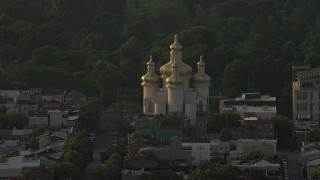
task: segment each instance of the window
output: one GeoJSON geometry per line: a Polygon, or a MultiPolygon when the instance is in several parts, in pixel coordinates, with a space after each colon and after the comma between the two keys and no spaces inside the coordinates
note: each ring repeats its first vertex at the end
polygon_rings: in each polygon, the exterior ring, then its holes
{"type": "Polygon", "coordinates": [[[305,92],[297,91],[297,99],[307,99],[308,95],[307,97],[307,92],[305,92]]]}
{"type": "Polygon", "coordinates": [[[148,112],[152,112],[153,110],[152,105],[152,101],[148,101],[148,112]]]}
{"type": "Polygon", "coordinates": [[[199,112],[203,112],[203,101],[199,101],[199,112]]]}
{"type": "Polygon", "coordinates": [[[312,88],[313,87],[313,83],[311,82],[302,82],[302,87],[308,88],[312,88]]]}
{"type": "Polygon", "coordinates": [[[298,103],[297,106],[297,110],[308,110],[308,107],[306,103],[298,103]]]}

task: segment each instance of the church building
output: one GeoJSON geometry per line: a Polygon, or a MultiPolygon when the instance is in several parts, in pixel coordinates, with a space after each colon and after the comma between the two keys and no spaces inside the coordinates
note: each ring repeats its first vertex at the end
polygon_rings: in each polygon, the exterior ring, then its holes
{"type": "Polygon", "coordinates": [[[183,62],[182,57],[182,46],[178,41],[178,36],[175,34],[173,43],[170,47],[170,57],[169,62],[160,67],[161,77],[155,73],[155,64],[151,57],[147,64],[148,73],[142,76],[143,96],[143,112],[147,115],[155,115],[160,114],[165,115],[169,113],[181,113],[190,119],[190,125],[195,125],[196,123],[197,115],[203,114],[207,114],[209,106],[209,89],[211,77],[205,73],[205,63],[201,55],[197,64],[198,70],[194,75],[191,67],[183,62]]]}

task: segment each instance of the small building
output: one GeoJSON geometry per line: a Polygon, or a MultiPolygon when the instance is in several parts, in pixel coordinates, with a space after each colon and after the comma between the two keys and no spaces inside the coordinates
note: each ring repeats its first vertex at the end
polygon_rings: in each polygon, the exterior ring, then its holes
{"type": "Polygon", "coordinates": [[[277,175],[278,177],[280,170],[280,166],[279,162],[274,161],[270,159],[257,159],[259,160],[242,161],[238,164],[233,165],[237,167],[242,171],[243,171],[246,169],[255,169],[262,170],[264,171],[266,176],[273,176],[277,175]]]}
{"type": "Polygon", "coordinates": [[[256,157],[264,158],[268,158],[272,157],[276,154],[277,144],[277,140],[254,139],[253,139],[240,139],[236,141],[236,151],[241,153],[242,156],[241,159],[252,158],[258,158],[256,157]]]}
{"type": "Polygon", "coordinates": [[[39,136],[39,149],[42,149],[47,147],[48,146],[53,145],[51,144],[56,143],[65,142],[67,140],[68,134],[60,132],[54,132],[53,134],[49,135],[45,135],[39,136]]]}
{"type": "Polygon", "coordinates": [[[255,93],[243,93],[241,97],[238,97],[234,99],[230,99],[220,100],[220,113],[229,112],[231,112],[239,114],[241,118],[254,116],[263,119],[273,119],[276,115],[277,111],[276,102],[276,97],[271,97],[268,95],[262,95],[261,93],[257,92],[255,93]]]}
{"type": "Polygon", "coordinates": [[[210,147],[212,156],[214,154],[229,154],[230,152],[231,142],[227,142],[221,141],[218,139],[214,139],[210,140],[210,147]]]}
{"type": "Polygon", "coordinates": [[[190,147],[192,152],[191,157],[192,155],[192,166],[194,167],[198,166],[201,162],[206,161],[211,159],[210,144],[209,142],[183,142],[182,145],[184,147],[190,147]]]}
{"type": "Polygon", "coordinates": [[[244,138],[249,139],[274,139],[274,120],[266,119],[259,119],[256,117],[250,117],[248,118],[244,118],[244,138]]]}
{"type": "Polygon", "coordinates": [[[6,162],[4,163],[0,163],[0,179],[18,179],[18,178],[21,173],[23,168],[36,168],[40,166],[40,160],[27,160],[23,157],[25,156],[18,156],[14,157],[8,158],[6,162]]]}
{"type": "Polygon", "coordinates": [[[140,169],[147,172],[151,172],[157,170],[170,169],[174,171],[180,171],[189,172],[192,165],[192,151],[190,147],[183,147],[181,142],[181,138],[177,137],[172,137],[171,144],[170,146],[152,146],[148,147],[140,148],[138,154],[133,154],[133,156],[128,156],[124,161],[124,167],[122,172],[124,179],[129,179],[136,178],[140,175],[138,173],[131,174],[134,172],[141,172],[140,169]]]}
{"type": "Polygon", "coordinates": [[[84,103],[85,103],[87,98],[86,97],[86,96],[79,92],[75,90],[74,90],[70,92],[65,95],[65,103],[77,109],[78,108],[84,103]]]}

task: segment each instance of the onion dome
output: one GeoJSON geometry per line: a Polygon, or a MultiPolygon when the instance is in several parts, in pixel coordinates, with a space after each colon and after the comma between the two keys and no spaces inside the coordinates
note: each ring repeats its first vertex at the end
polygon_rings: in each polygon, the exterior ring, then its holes
{"type": "Polygon", "coordinates": [[[179,67],[177,63],[176,64],[176,60],[174,60],[172,66],[172,75],[168,78],[166,80],[167,85],[182,85],[184,82],[184,78],[181,78],[178,72],[179,72],[179,67]]]}
{"type": "Polygon", "coordinates": [[[171,54],[171,56],[170,61],[162,66],[161,65],[160,72],[164,77],[170,77],[172,74],[172,66],[173,62],[172,59],[177,58],[176,61],[176,62],[179,67],[179,74],[182,76],[191,76],[192,74],[192,68],[188,65],[184,63],[181,59],[181,55],[180,54],[180,58],[175,56],[177,53],[181,53],[182,46],[181,45],[178,41],[178,36],[177,33],[174,37],[174,42],[171,46],[170,44],[171,54]]]}
{"type": "Polygon", "coordinates": [[[203,60],[202,54],[200,57],[200,61],[197,63],[198,67],[198,71],[193,77],[193,82],[196,83],[209,83],[211,79],[211,77],[209,75],[205,74],[205,62],[203,60]]]}
{"type": "Polygon", "coordinates": [[[170,45],[170,49],[174,51],[181,51],[182,50],[182,46],[178,41],[178,36],[179,35],[175,34],[174,39],[174,43],[170,45]]]}
{"type": "Polygon", "coordinates": [[[160,77],[156,74],[155,74],[154,70],[155,64],[152,59],[152,56],[150,56],[150,59],[147,64],[148,68],[148,71],[146,75],[145,73],[145,75],[141,77],[141,79],[143,82],[144,83],[159,84],[160,82],[160,77]]]}

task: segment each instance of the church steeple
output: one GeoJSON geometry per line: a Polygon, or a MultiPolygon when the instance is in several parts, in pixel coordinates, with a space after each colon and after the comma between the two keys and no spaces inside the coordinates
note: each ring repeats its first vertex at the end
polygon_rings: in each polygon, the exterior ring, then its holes
{"type": "Polygon", "coordinates": [[[181,51],[182,50],[182,46],[179,42],[178,40],[178,36],[176,33],[174,36],[174,40],[173,44],[170,45],[170,49],[173,51],[181,51]]]}
{"type": "Polygon", "coordinates": [[[160,82],[160,77],[156,74],[155,73],[155,64],[153,60],[152,61],[152,57],[150,54],[150,58],[148,62],[147,61],[147,65],[148,73],[141,77],[142,82],[143,81],[142,85],[144,85],[146,83],[155,84],[159,84],[160,82]]]}
{"type": "Polygon", "coordinates": [[[163,78],[166,78],[171,76],[172,75],[172,71],[171,67],[173,63],[174,58],[175,59],[177,64],[179,67],[179,73],[182,77],[186,77],[190,78],[190,77],[192,74],[192,69],[189,65],[185,64],[182,60],[182,46],[179,42],[177,33],[176,35],[175,33],[173,45],[172,43],[170,46],[171,51],[170,54],[170,61],[162,66],[161,65],[160,72],[161,73],[163,78]]]}
{"type": "Polygon", "coordinates": [[[196,83],[209,83],[211,79],[211,77],[206,74],[205,71],[205,62],[203,61],[203,57],[201,54],[199,62],[197,63],[198,67],[198,71],[193,77],[193,82],[196,83]]]}
{"type": "Polygon", "coordinates": [[[184,79],[180,77],[179,71],[179,67],[176,61],[176,59],[174,59],[173,63],[171,67],[172,67],[172,75],[168,78],[166,80],[167,85],[182,85],[184,83],[184,79]]]}

